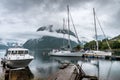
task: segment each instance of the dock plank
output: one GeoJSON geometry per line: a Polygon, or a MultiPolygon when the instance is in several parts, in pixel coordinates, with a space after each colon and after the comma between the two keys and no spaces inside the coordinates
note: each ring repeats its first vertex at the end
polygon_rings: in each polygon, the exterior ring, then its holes
{"type": "MultiPolygon", "coordinates": [[[[75,80],[75,79],[79,73],[79,71],[76,65],[72,64],[68,65],[66,68],[62,69],[61,69],[56,73],[52,76],[48,78],[50,79],[47,80],[75,80]]],[[[82,74],[81,72],[80,74],[82,74]]]]}
{"type": "Polygon", "coordinates": [[[4,75],[4,70],[2,65],[1,62],[1,58],[0,60],[0,80],[5,80],[4,77],[5,73],[4,75]]]}

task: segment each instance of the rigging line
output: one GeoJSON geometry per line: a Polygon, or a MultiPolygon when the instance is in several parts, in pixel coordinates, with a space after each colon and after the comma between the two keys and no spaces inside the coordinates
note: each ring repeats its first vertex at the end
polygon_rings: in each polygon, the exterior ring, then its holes
{"type": "Polygon", "coordinates": [[[77,33],[74,23],[72,17],[71,12],[70,15],[71,20],[75,33],[76,36],[79,43],[80,43],[80,40],[77,33]]]}
{"type": "Polygon", "coordinates": [[[111,50],[110,44],[109,43],[107,39],[108,39],[106,35],[105,34],[104,30],[103,29],[97,16],[96,17],[96,18],[100,27],[101,31],[102,31],[106,41],[108,48],[111,50]]]}

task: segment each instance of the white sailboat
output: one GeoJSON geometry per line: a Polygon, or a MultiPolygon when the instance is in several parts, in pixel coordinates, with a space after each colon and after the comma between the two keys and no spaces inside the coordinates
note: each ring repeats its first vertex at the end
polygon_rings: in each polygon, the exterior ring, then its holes
{"type": "Polygon", "coordinates": [[[9,48],[6,53],[4,58],[2,60],[4,65],[5,65],[11,68],[18,68],[27,67],[30,62],[34,59],[34,57],[30,55],[28,49],[22,48],[9,48]]]}
{"type": "Polygon", "coordinates": [[[84,53],[84,55],[88,55],[101,56],[111,56],[112,54],[110,46],[106,38],[106,41],[106,42],[110,50],[111,51],[100,51],[99,48],[98,40],[97,33],[96,21],[96,17],[99,24],[105,38],[107,37],[106,36],[103,30],[97,17],[96,16],[95,9],[93,7],[94,20],[95,32],[96,44],[96,48],[97,46],[96,50],[89,50],[84,53]]]}
{"type": "MultiPolygon", "coordinates": [[[[53,49],[49,54],[49,55],[54,56],[58,56],[71,57],[69,56],[74,57],[78,57],[82,56],[83,52],[77,51],[79,52],[74,51],[73,53],[71,46],[70,35],[70,19],[69,21],[70,15],[69,10],[69,6],[67,4],[67,8],[68,14],[67,12],[68,16],[68,20],[67,18],[68,22],[68,45],[66,49],[65,47],[62,51],[62,49],[58,50],[53,49]]],[[[64,24],[64,20],[63,19],[63,24],[64,24]]],[[[75,30],[75,26],[74,25],[74,30],[75,30]]],[[[75,31],[75,32],[76,32],[77,31],[75,31]]],[[[77,33],[76,34],[77,36],[77,33]]],[[[78,39],[78,36],[77,37],[78,39]]],[[[63,25],[63,26],[64,26],[64,25],[63,25]]]]}

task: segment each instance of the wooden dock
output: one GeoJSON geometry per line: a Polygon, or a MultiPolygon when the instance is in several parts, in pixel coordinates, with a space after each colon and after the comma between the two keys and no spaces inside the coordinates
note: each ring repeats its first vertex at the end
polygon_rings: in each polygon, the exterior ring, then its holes
{"type": "Polygon", "coordinates": [[[1,71],[0,76],[0,80],[26,80],[30,80],[34,78],[34,76],[30,70],[29,67],[23,68],[17,68],[13,69],[8,67],[7,66],[4,61],[3,62],[1,58],[0,61],[0,73],[1,71]],[[2,75],[2,76],[1,77],[1,75],[2,75]],[[3,79],[1,79],[1,78],[2,78],[3,79]]]}
{"type": "Polygon", "coordinates": [[[120,56],[102,56],[90,55],[83,55],[82,58],[90,58],[99,59],[112,60],[118,60],[119,61],[120,60],[120,56]]]}
{"type": "Polygon", "coordinates": [[[0,80],[5,80],[4,77],[5,73],[4,75],[3,67],[1,63],[1,58],[0,61],[0,80]]]}
{"type": "Polygon", "coordinates": [[[89,80],[98,80],[96,76],[89,76],[85,74],[85,73],[79,65],[71,64],[63,64],[64,66],[63,65],[61,69],[60,67],[60,70],[48,78],[48,80],[82,80],[83,78],[87,78],[88,79],[89,77],[89,80]]]}
{"type": "Polygon", "coordinates": [[[22,69],[20,70],[9,70],[8,72],[9,76],[8,74],[9,77],[5,76],[8,78],[10,78],[6,80],[29,80],[33,78],[33,75],[29,72],[30,71],[26,69],[22,69]]]}

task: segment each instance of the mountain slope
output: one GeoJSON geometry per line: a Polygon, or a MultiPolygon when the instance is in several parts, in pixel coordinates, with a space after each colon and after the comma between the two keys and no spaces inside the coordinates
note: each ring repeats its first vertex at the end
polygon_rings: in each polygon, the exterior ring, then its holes
{"type": "MultiPolygon", "coordinates": [[[[68,46],[67,45],[67,39],[59,38],[48,36],[43,36],[42,38],[34,39],[30,39],[27,41],[26,42],[23,46],[26,48],[31,49],[40,49],[38,50],[47,49],[45,50],[49,49],[47,50],[56,49],[61,49],[59,48],[63,47],[63,42],[64,39],[64,43],[65,45],[64,46],[68,46]]],[[[76,42],[72,41],[71,40],[72,47],[76,46],[78,44],[76,42]]]]}
{"type": "Polygon", "coordinates": [[[111,39],[112,40],[119,41],[120,43],[120,35],[117,36],[111,39]]]}
{"type": "MultiPolygon", "coordinates": [[[[109,44],[112,50],[113,49],[120,49],[120,35],[117,36],[113,38],[108,40],[109,44]]],[[[99,45],[99,49],[103,50],[108,49],[109,49],[105,39],[98,41],[99,45]]],[[[93,41],[91,41],[85,44],[84,47],[90,49],[95,49],[96,45],[95,47],[96,43],[93,39],[93,41]]]]}
{"type": "MultiPolygon", "coordinates": [[[[41,49],[39,50],[46,49],[50,50],[55,49],[61,49],[59,48],[63,47],[63,41],[64,43],[64,47],[67,47],[68,45],[68,34],[68,30],[64,29],[63,31],[63,29],[59,29],[58,27],[58,29],[54,29],[53,25],[48,25],[50,26],[45,26],[41,27],[38,29],[37,30],[36,34],[40,34],[39,35],[37,38],[33,39],[31,39],[27,40],[23,46],[26,48],[31,49],[41,49]]],[[[78,45],[78,43],[74,33],[71,31],[69,31],[70,32],[70,36],[71,46],[74,47],[77,45],[78,45]]]]}
{"type": "Polygon", "coordinates": [[[0,44],[0,49],[7,49],[9,47],[5,45],[3,45],[5,44],[0,44]]]}
{"type": "Polygon", "coordinates": [[[1,38],[0,40],[0,49],[7,49],[8,47],[2,40],[1,38]]]}

